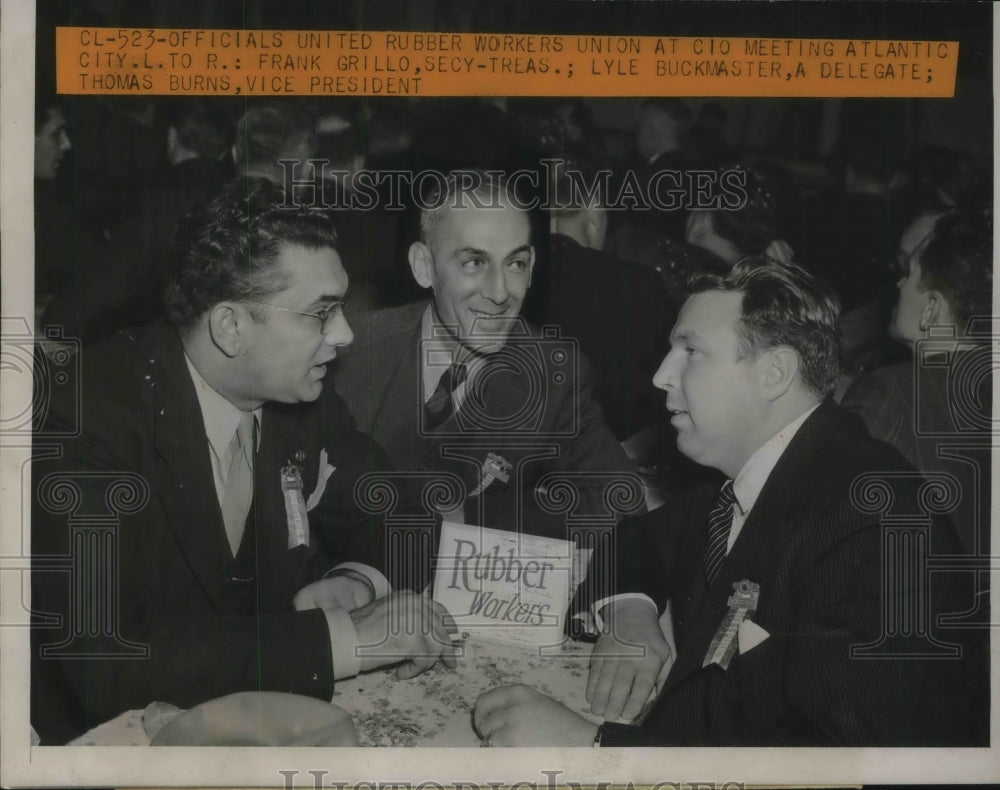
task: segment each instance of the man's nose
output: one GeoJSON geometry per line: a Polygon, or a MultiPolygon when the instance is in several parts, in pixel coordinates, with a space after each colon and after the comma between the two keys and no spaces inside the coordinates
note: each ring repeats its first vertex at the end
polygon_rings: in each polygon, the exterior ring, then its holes
{"type": "Polygon", "coordinates": [[[60,132],[59,142],[60,150],[65,151],[71,150],[72,146],[70,139],[65,131],[60,132]]]}
{"type": "Polygon", "coordinates": [[[497,304],[503,304],[508,300],[509,294],[506,281],[506,273],[502,267],[496,267],[488,271],[480,288],[480,292],[483,297],[497,304]]]}
{"type": "Polygon", "coordinates": [[[336,347],[342,347],[350,345],[354,339],[354,334],[345,315],[341,312],[329,320],[324,330],[324,341],[329,345],[336,347]]]}
{"type": "Polygon", "coordinates": [[[676,378],[676,371],[672,353],[668,353],[664,358],[652,379],[653,385],[662,390],[670,388],[674,385],[676,378]]]}

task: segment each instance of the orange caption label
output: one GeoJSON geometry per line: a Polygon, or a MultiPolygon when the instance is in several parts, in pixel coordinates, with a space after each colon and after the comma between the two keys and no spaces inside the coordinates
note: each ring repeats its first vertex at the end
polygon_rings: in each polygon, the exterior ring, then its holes
{"type": "Polygon", "coordinates": [[[386,32],[100,28],[61,27],[57,29],[57,88],[63,94],[228,95],[501,96],[580,96],[899,97],[953,97],[959,47],[955,41],[552,35],[386,32]]]}

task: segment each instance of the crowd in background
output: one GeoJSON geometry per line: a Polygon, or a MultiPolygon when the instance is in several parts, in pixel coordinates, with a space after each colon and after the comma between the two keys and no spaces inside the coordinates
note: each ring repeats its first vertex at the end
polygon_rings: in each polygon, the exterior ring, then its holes
{"type": "MultiPolygon", "coordinates": [[[[558,207],[533,211],[537,263],[524,315],[535,324],[559,324],[563,335],[576,338],[595,369],[596,388],[608,423],[633,456],[669,487],[683,481],[683,459],[662,457],[662,402],[648,381],[659,363],[689,276],[703,271],[725,271],[745,255],[797,261],[830,283],[839,298],[846,373],[837,392],[840,398],[859,374],[907,360],[911,348],[891,331],[898,290],[908,277],[907,260],[941,218],[957,212],[990,217],[991,163],[977,161],[969,151],[926,145],[888,151],[868,132],[873,115],[863,102],[846,103],[831,155],[810,161],[780,156],[782,151],[752,149],[730,136],[723,102],[673,99],[621,100],[638,120],[633,130],[602,129],[587,101],[576,99],[273,100],[244,101],[225,98],[63,97],[41,91],[37,102],[35,167],[36,315],[38,326],[61,326],[65,336],[91,341],[159,316],[173,227],[191,208],[213,196],[232,179],[248,175],[299,182],[295,198],[327,206],[338,232],[341,257],[352,281],[348,315],[416,300],[422,294],[407,271],[406,250],[416,231],[417,213],[412,197],[383,181],[367,209],[347,208],[359,171],[447,172],[457,168],[529,170],[558,207]],[[681,188],[677,207],[645,206],[634,190],[657,184],[660,197],[681,188]],[[598,184],[594,193],[574,189],[570,170],[579,184],[598,184]]],[[[962,316],[989,315],[991,307],[991,223],[987,220],[982,260],[964,268],[954,299],[962,316]]]]}

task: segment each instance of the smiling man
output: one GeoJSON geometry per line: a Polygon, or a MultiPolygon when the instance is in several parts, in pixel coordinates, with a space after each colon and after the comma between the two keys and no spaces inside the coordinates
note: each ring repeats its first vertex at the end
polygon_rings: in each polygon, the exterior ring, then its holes
{"type": "MultiPolygon", "coordinates": [[[[473,719],[477,730],[491,745],[663,746],[768,745],[936,746],[984,744],[987,732],[981,704],[989,662],[980,642],[967,631],[939,628],[936,617],[969,609],[953,573],[936,573],[930,586],[902,585],[887,562],[900,535],[891,533],[892,517],[905,515],[925,528],[920,537],[930,554],[954,554],[959,544],[950,524],[933,517],[939,508],[916,494],[921,481],[898,452],[869,436],[859,418],[840,409],[829,397],[839,373],[838,304],[830,289],[800,267],[767,259],[744,259],[727,276],[711,275],[696,281],[670,336],[671,347],[653,381],[664,393],[681,452],[721,472],[727,479],[719,490],[697,491],[618,529],[616,595],[595,603],[607,629],[594,648],[588,690],[592,713],[610,720],[599,726],[534,690],[520,685],[496,688],[478,698],[473,719]],[[612,723],[622,714],[630,720],[641,712],[655,687],[655,701],[637,724],[612,723]],[[905,636],[916,631],[928,635],[919,645],[905,636]],[[673,615],[657,620],[669,601],[673,615]],[[629,656],[625,645],[645,647],[629,656]],[[943,643],[961,648],[952,655],[943,643]]],[[[922,579],[927,567],[906,565],[905,572],[922,579]]]]}
{"type": "Polygon", "coordinates": [[[453,656],[439,607],[405,592],[372,600],[385,578],[358,579],[358,567],[336,562],[372,519],[353,504],[356,479],[381,462],[344,408],[319,409],[328,365],[354,336],[341,310],[349,282],[336,248],[337,237],[329,217],[317,211],[284,209],[281,189],[262,178],[234,184],[183,220],[175,231],[165,321],[129,331],[80,352],[79,379],[58,388],[37,432],[32,528],[33,604],[32,724],[46,743],[60,743],[123,712],[161,700],[184,708],[236,691],[273,690],[331,699],[334,681],[383,664],[406,661],[399,673],[406,677],[453,656]],[[377,656],[355,648],[378,643],[377,656]],[[88,549],[103,540],[99,554],[88,549]]]}
{"type": "Polygon", "coordinates": [[[464,482],[465,500],[451,516],[468,523],[567,539],[564,517],[539,507],[534,490],[544,474],[555,471],[570,476],[580,497],[578,514],[606,513],[602,492],[609,479],[629,468],[627,458],[604,423],[588,382],[586,365],[573,343],[553,331],[538,332],[518,316],[530,284],[535,260],[529,215],[506,179],[475,171],[451,173],[438,193],[428,198],[421,214],[420,238],[409,247],[409,266],[418,285],[432,292],[432,299],[357,317],[354,323],[358,340],[337,364],[334,383],[360,425],[384,448],[396,469],[408,472],[453,472],[464,482]]]}

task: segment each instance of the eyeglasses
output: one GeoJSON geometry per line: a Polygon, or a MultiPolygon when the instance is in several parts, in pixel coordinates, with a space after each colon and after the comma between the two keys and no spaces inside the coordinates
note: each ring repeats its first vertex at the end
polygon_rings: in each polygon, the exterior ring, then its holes
{"type": "Polygon", "coordinates": [[[309,312],[301,311],[272,304],[248,300],[240,300],[247,304],[270,308],[278,311],[296,314],[310,317],[320,321],[320,332],[324,334],[330,329],[330,321],[343,312],[344,308],[344,301],[336,301],[319,311],[315,312],[309,312]]]}

